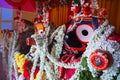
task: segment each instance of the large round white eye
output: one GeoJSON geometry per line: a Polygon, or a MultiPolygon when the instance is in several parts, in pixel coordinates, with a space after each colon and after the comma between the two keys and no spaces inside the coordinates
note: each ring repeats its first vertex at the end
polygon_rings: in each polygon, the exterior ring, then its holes
{"type": "Polygon", "coordinates": [[[43,37],[44,33],[44,31],[43,30],[39,30],[38,32],[41,37],[43,37]]]}
{"type": "Polygon", "coordinates": [[[43,34],[43,30],[39,30],[39,32],[38,30],[39,34],[43,34]]]}
{"type": "Polygon", "coordinates": [[[94,30],[93,31],[92,25],[82,24],[83,25],[79,25],[76,29],[76,32],[77,38],[81,41],[86,43],[90,41],[89,40],[92,35],[94,30]]]}

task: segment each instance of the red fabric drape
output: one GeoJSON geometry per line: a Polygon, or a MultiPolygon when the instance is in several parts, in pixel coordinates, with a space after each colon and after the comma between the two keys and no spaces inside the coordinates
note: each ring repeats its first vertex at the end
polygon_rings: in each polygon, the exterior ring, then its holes
{"type": "Polygon", "coordinates": [[[14,7],[18,7],[23,5],[28,1],[26,0],[5,0],[7,3],[14,7]]]}

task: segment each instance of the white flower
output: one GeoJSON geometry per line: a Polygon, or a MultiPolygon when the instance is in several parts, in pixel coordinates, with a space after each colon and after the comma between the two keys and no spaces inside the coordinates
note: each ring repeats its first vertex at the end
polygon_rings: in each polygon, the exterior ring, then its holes
{"type": "Polygon", "coordinates": [[[117,64],[120,64],[120,44],[115,41],[111,40],[107,40],[107,37],[113,32],[114,28],[113,26],[108,25],[108,20],[107,20],[96,30],[95,31],[87,47],[85,52],[84,52],[83,56],[87,56],[87,62],[89,69],[92,74],[93,77],[97,77],[98,75],[98,71],[92,66],[90,62],[89,57],[90,56],[92,52],[94,52],[98,49],[99,49],[110,52],[111,56],[112,54],[113,60],[114,60],[112,65],[107,69],[102,71],[103,73],[100,77],[101,80],[112,80],[114,75],[115,76],[116,76],[118,72],[118,69],[119,65],[117,64]]]}
{"type": "Polygon", "coordinates": [[[20,74],[18,80],[24,80],[25,79],[23,75],[24,74],[20,74]]]}

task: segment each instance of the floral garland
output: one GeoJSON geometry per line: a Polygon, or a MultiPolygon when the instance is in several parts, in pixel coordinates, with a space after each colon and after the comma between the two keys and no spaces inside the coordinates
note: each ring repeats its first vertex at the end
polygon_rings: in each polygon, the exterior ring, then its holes
{"type": "Polygon", "coordinates": [[[54,39],[58,42],[54,43],[54,48],[52,52],[51,50],[51,54],[55,53],[54,56],[56,56],[57,59],[61,58],[60,57],[61,51],[62,53],[63,41],[64,35],[62,30],[66,30],[64,28],[66,27],[64,26],[65,27],[60,28],[62,27],[57,28],[53,34],[52,33],[51,39],[53,39],[53,37],[55,38],[54,39]],[[58,32],[59,30],[59,34],[58,32]],[[62,38],[62,39],[61,40],[61,38],[62,38]],[[54,35],[54,36],[53,36],[53,35],[54,35]]]}
{"type": "Polygon", "coordinates": [[[89,58],[92,52],[93,52],[98,49],[99,49],[103,50],[108,51],[110,52],[112,56],[114,61],[112,65],[107,69],[102,71],[103,73],[100,77],[101,80],[112,80],[114,75],[115,77],[119,71],[119,68],[120,66],[117,65],[120,63],[119,54],[120,56],[120,44],[115,41],[111,40],[107,40],[107,37],[113,32],[114,28],[113,26],[108,25],[108,20],[106,20],[94,33],[87,47],[87,48],[82,57],[87,57],[87,64],[89,68],[90,72],[91,72],[93,77],[98,77],[98,70],[97,70],[91,65],[90,58],[89,58]]]}
{"type": "MultiPolygon", "coordinates": [[[[24,72],[23,74],[25,78],[29,80],[30,78],[31,80],[30,76],[31,78],[30,72],[31,74],[31,69],[33,68],[32,63],[33,65],[32,61],[28,60],[26,60],[23,66],[24,72]]],[[[33,74],[34,79],[35,79],[37,74],[39,70],[39,67],[37,65],[36,67],[33,74]]]]}
{"type": "MultiPolygon", "coordinates": [[[[42,71],[45,70],[47,74],[48,75],[48,79],[49,78],[52,80],[53,78],[51,79],[51,78],[50,75],[52,75],[47,73],[50,73],[48,71],[50,70],[47,70],[51,68],[46,64],[48,64],[45,58],[46,55],[49,54],[46,49],[47,45],[48,41],[47,43],[47,38],[45,36],[47,35],[45,35],[42,37],[41,37],[38,35],[33,35],[32,37],[35,39],[37,47],[36,45],[36,49],[37,49],[35,52],[35,57],[33,61],[34,61],[33,64],[32,70],[31,73],[30,80],[33,80],[33,74],[35,70],[35,66],[37,65],[37,61],[40,56],[40,65],[39,69],[40,69],[38,76],[39,79],[43,78],[42,77],[42,71]]],[[[63,37],[65,35],[61,34],[59,34],[64,32],[61,32],[62,31],[64,31],[64,27],[63,29],[64,26],[59,29],[57,30],[61,30],[57,32],[60,32],[60,33],[56,34],[59,35],[63,35],[59,38],[63,37]]],[[[56,49],[58,52],[61,52],[61,51],[58,51],[60,50],[60,48],[57,49],[59,50],[56,49]]],[[[58,41],[59,43],[63,41],[58,41]]],[[[61,50],[63,49],[61,47],[61,49],[61,50]]],[[[57,46],[60,47],[62,46],[57,46]]],[[[58,39],[60,40],[62,39],[58,39]]]]}
{"type": "MultiPolygon", "coordinates": [[[[120,53],[120,44],[115,41],[111,40],[107,40],[107,37],[114,31],[114,27],[109,25],[108,24],[108,20],[104,20],[106,21],[96,30],[95,31],[90,41],[86,50],[82,56],[82,60],[80,61],[78,66],[76,67],[77,69],[75,73],[71,78],[70,80],[79,80],[80,72],[80,71],[88,69],[86,68],[82,65],[83,58],[87,57],[87,65],[89,68],[90,72],[91,72],[93,77],[97,77],[98,75],[98,70],[95,69],[90,63],[91,63],[89,59],[90,56],[92,52],[93,52],[98,49],[104,50],[108,51],[112,54],[114,62],[111,67],[105,70],[103,70],[103,73],[100,77],[101,80],[110,80],[108,79],[112,80],[114,75],[115,77],[119,71],[119,68],[120,66],[117,65],[120,63],[119,55],[120,55],[119,51],[120,53]]],[[[65,65],[60,65],[63,66],[65,67],[65,65]]]]}
{"type": "MultiPolygon", "coordinates": [[[[15,31],[11,33],[13,34],[11,35],[13,35],[11,39],[10,37],[9,49],[8,62],[9,70],[8,68],[9,72],[8,76],[10,79],[11,80],[12,80],[12,76],[11,78],[12,73],[12,69],[13,67],[11,66],[14,66],[14,69],[16,65],[15,66],[15,62],[13,58],[14,54],[14,53],[16,50],[16,46],[15,46],[17,43],[18,35],[15,31]]],[[[17,74],[16,77],[15,75],[16,79],[18,79],[17,74]]],[[[15,69],[15,71],[18,71],[16,69],[15,69]]],[[[16,72],[14,72],[16,73],[18,72],[16,72]]]]}
{"type": "Polygon", "coordinates": [[[32,68],[30,76],[30,80],[33,80],[34,76],[33,75],[35,71],[37,65],[38,57],[39,59],[39,54],[35,52],[34,54],[36,54],[34,58],[33,64],[34,66],[32,68]]]}
{"type": "Polygon", "coordinates": [[[15,73],[15,78],[18,79],[18,75],[16,67],[15,61],[14,59],[13,66],[15,70],[14,69],[15,73]]]}
{"type": "Polygon", "coordinates": [[[82,56],[82,60],[76,64],[72,64],[68,63],[69,64],[62,63],[58,61],[59,55],[58,57],[56,53],[60,53],[62,49],[63,42],[61,38],[62,37],[65,35],[61,34],[62,32],[63,34],[63,28],[57,30],[60,30],[58,34],[54,33],[53,34],[55,35],[52,35],[51,39],[55,38],[56,41],[57,39],[57,45],[55,45],[55,52],[52,54],[55,54],[56,58],[48,52],[46,48],[47,46],[48,41],[46,37],[44,35],[41,39],[40,36],[35,35],[31,36],[35,39],[37,47],[36,45],[36,47],[35,56],[34,56],[32,69],[31,68],[30,80],[33,80],[34,78],[34,74],[37,64],[38,59],[40,56],[40,63],[39,68],[40,70],[38,75],[38,79],[42,79],[42,74],[44,69],[49,80],[58,79],[58,73],[56,69],[59,69],[56,67],[61,66],[62,66],[66,68],[76,68],[76,72],[75,73],[70,79],[71,80],[79,80],[80,72],[87,69],[86,67],[82,65],[83,61],[83,60],[86,56],[87,65],[93,77],[98,77],[99,75],[98,70],[93,67],[90,61],[90,55],[98,49],[102,50],[109,51],[112,56],[114,61],[112,65],[107,69],[106,70],[102,70],[103,74],[100,77],[101,80],[108,80],[108,79],[112,80],[114,75],[115,77],[119,73],[118,71],[120,66],[118,65],[120,62],[119,56],[120,54],[120,44],[115,41],[111,40],[107,40],[108,36],[114,31],[114,27],[109,25],[108,22],[108,20],[104,20],[106,21],[97,29],[95,31],[90,41],[86,50],[82,56]],[[46,57],[50,60],[45,60],[47,59],[44,57],[46,57]],[[53,69],[51,66],[52,64],[54,67],[53,69]],[[111,72],[113,73],[110,73],[111,72]]]}
{"type": "MultiPolygon", "coordinates": [[[[25,73],[28,74],[28,78],[30,78],[30,80],[32,80],[35,78],[34,72],[37,76],[37,79],[41,80],[44,71],[45,69],[46,77],[50,80],[55,80],[59,79],[58,72],[58,66],[61,66],[65,68],[76,68],[75,74],[69,79],[72,80],[79,80],[81,75],[80,72],[84,71],[85,70],[89,70],[89,71],[92,75],[92,77],[100,77],[101,80],[112,80],[113,78],[113,76],[117,76],[119,72],[120,65],[117,64],[120,64],[120,58],[119,60],[120,50],[120,44],[115,41],[111,40],[107,40],[108,36],[114,31],[114,27],[109,25],[108,20],[105,20],[103,24],[97,29],[95,31],[88,45],[86,50],[83,54],[82,56],[82,60],[80,62],[72,64],[68,63],[66,64],[58,61],[59,58],[60,60],[60,55],[62,51],[63,45],[64,32],[64,28],[65,26],[63,25],[55,30],[52,34],[50,38],[50,42],[48,40],[49,31],[50,29],[48,24],[49,22],[49,18],[48,20],[49,15],[50,14],[46,13],[43,18],[44,18],[43,26],[47,29],[45,29],[45,34],[41,34],[43,35],[41,37],[39,33],[38,35],[36,34],[32,35],[36,43],[35,49],[36,47],[35,55],[33,59],[30,61],[33,61],[33,63],[30,73],[25,73]],[[99,72],[92,64],[90,60],[90,55],[91,57],[92,53],[96,51],[98,49],[105,51],[108,51],[112,56],[114,61],[112,65],[108,68],[104,70],[100,70],[102,73],[103,74],[99,76],[99,72]],[[56,42],[54,42],[51,52],[49,52],[47,48],[49,43],[51,43],[54,39],[56,42]],[[36,73],[36,68],[36,67],[40,67],[39,68],[39,72],[36,73]],[[84,57],[86,60],[86,66],[83,65],[84,61],[84,57]],[[40,59],[39,66],[37,64],[39,57],[40,59]],[[47,57],[48,59],[45,58],[47,57]]],[[[92,8],[94,8],[94,10],[98,8],[97,2],[96,0],[92,0],[92,2],[90,6],[88,3],[85,5],[83,5],[83,14],[85,14],[87,16],[91,16],[92,12],[92,8]]],[[[73,28],[75,27],[77,23],[75,23],[73,28]]],[[[81,3],[84,4],[85,4],[85,2],[81,3]]],[[[17,80],[17,76],[16,74],[16,78],[17,80]]],[[[25,66],[24,68],[26,69],[25,66]]],[[[15,64],[14,65],[15,67],[15,64]]]]}

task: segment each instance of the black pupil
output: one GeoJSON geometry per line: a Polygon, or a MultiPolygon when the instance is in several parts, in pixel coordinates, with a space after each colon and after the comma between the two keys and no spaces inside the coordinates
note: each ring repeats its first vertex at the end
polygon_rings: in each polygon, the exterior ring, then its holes
{"type": "Polygon", "coordinates": [[[82,33],[85,37],[86,36],[88,35],[88,31],[87,30],[83,30],[82,33]]]}

